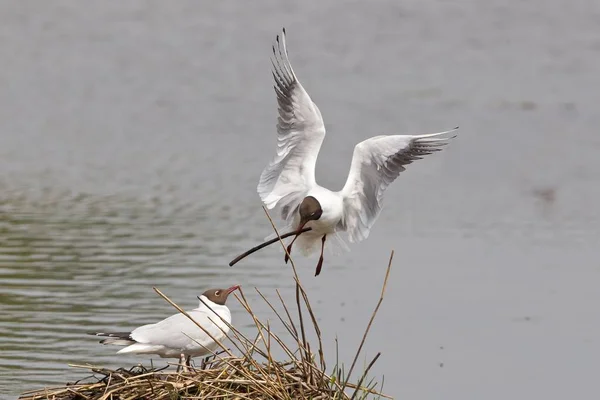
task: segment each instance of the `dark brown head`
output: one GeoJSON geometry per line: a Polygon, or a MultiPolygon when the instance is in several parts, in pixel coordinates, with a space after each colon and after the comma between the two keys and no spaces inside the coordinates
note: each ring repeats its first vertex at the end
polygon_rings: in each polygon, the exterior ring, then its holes
{"type": "Polygon", "coordinates": [[[300,219],[300,228],[302,228],[308,221],[313,220],[318,220],[321,216],[323,211],[320,204],[317,199],[312,196],[308,196],[303,199],[300,205],[299,209],[300,219]]]}
{"type": "Polygon", "coordinates": [[[227,289],[210,289],[206,291],[202,294],[204,296],[214,303],[221,305],[225,305],[227,299],[230,293],[240,288],[241,287],[237,285],[231,287],[227,289]]]}

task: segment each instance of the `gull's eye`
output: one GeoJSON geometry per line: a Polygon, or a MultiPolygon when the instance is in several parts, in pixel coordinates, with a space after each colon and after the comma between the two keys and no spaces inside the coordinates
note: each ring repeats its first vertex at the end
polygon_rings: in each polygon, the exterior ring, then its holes
{"type": "Polygon", "coordinates": [[[215,296],[219,296],[221,292],[222,291],[218,290],[214,292],[215,296]]]}

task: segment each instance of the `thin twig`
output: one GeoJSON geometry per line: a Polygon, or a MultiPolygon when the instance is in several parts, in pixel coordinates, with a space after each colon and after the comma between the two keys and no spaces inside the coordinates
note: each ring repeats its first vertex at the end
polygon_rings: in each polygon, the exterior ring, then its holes
{"type": "Polygon", "coordinates": [[[300,230],[289,232],[278,237],[269,240],[261,244],[256,246],[241,254],[231,261],[229,264],[230,267],[234,265],[241,260],[246,257],[263,248],[275,243],[281,239],[284,239],[291,236],[298,235],[305,232],[312,230],[312,228],[308,227],[300,230]]]}
{"type": "MultiPolygon", "coordinates": [[[[319,352],[321,368],[325,371],[326,367],[322,343],[322,339],[320,329],[318,323],[314,314],[307,294],[300,282],[300,280],[296,268],[295,263],[287,249],[275,225],[275,224],[266,207],[262,207],[270,223],[276,234],[280,239],[280,243],[285,252],[288,257],[291,264],[296,284],[296,300],[298,309],[300,326],[303,342],[306,343],[306,338],[304,328],[304,323],[300,303],[298,297],[299,292],[302,296],[303,300],[312,321],[313,327],[319,343],[319,352]]],[[[310,358],[310,353],[305,356],[310,358]]]]}
{"type": "Polygon", "coordinates": [[[395,252],[392,250],[386,271],[379,300],[372,314],[369,322],[365,331],[362,339],[355,356],[342,387],[344,389],[347,385],[360,353],[365,342],[375,317],[382,302],[384,297],[385,291],[391,268],[393,257],[395,252]]]}
{"type": "Polygon", "coordinates": [[[353,400],[358,393],[361,387],[362,383],[368,374],[371,368],[380,356],[382,352],[378,352],[371,362],[368,365],[363,374],[359,380],[357,384],[357,388],[353,394],[350,400],[353,400]]]}

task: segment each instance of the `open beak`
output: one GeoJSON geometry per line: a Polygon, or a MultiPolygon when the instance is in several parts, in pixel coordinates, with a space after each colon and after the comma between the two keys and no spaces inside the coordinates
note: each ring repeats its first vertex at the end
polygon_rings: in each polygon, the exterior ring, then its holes
{"type": "Polygon", "coordinates": [[[227,295],[231,294],[234,291],[240,289],[240,286],[238,285],[234,285],[236,286],[233,286],[227,289],[227,295]]]}

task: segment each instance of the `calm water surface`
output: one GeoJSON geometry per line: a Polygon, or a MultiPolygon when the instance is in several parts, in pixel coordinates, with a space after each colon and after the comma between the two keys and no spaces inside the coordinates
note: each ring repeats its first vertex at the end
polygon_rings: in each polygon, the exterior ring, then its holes
{"type": "MultiPolygon", "coordinates": [[[[517,3],[467,1],[435,1],[309,2],[293,5],[272,1],[199,3],[195,2],[4,2],[0,5],[0,273],[0,398],[15,398],[21,391],[81,379],[87,374],[67,365],[89,363],[115,367],[151,362],[147,357],[116,357],[114,348],[100,346],[84,332],[99,329],[129,329],[175,312],[151,290],[157,286],[179,304],[191,309],[204,288],[240,283],[265,319],[270,317],[252,287],[273,295],[276,288],[292,300],[292,280],[278,248],[266,249],[231,269],[227,261],[271,232],[255,191],[258,176],[275,149],[275,101],[269,69],[270,43],[281,27],[286,25],[291,59],[297,74],[323,113],[328,133],[317,168],[319,183],[334,188],[342,187],[355,143],[376,134],[434,132],[461,125],[460,137],[441,153],[412,165],[387,192],[385,209],[368,241],[354,246],[351,253],[327,259],[321,277],[312,277],[316,259],[296,258],[320,319],[328,356],[334,355],[334,338],[338,335],[343,360],[350,361],[377,298],[390,250],[397,250],[389,290],[365,350],[365,358],[383,352],[372,373],[386,378],[386,391],[395,397],[425,399],[598,398],[597,362],[600,351],[600,258],[596,248],[600,231],[600,112],[600,5],[589,1],[535,0],[517,3]]],[[[251,332],[249,320],[235,303],[231,305],[234,323],[251,332]]]]}

